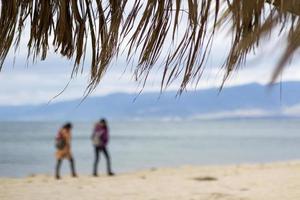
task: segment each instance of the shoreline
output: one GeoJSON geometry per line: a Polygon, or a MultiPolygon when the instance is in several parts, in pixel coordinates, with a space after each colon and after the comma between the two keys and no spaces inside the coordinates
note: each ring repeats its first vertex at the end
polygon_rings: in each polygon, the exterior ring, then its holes
{"type": "MultiPolygon", "coordinates": [[[[251,162],[231,163],[209,164],[186,164],[174,166],[170,165],[171,166],[154,166],[146,168],[135,169],[131,169],[122,171],[116,171],[116,175],[125,175],[134,174],[139,172],[150,171],[154,171],[164,169],[178,169],[187,167],[204,168],[223,168],[230,167],[251,166],[259,166],[278,165],[295,164],[299,164],[300,166],[300,159],[293,159],[291,160],[282,160],[274,161],[254,162],[256,161],[251,162]]],[[[0,174],[0,180],[3,179],[21,179],[37,177],[42,176],[49,177],[53,177],[54,173],[55,172],[46,172],[44,173],[39,172],[35,173],[30,173],[22,175],[2,176],[0,174]]],[[[69,172],[71,171],[67,168],[70,166],[66,166],[66,167],[65,171],[61,173],[62,178],[63,177],[69,177],[69,172]]],[[[92,173],[85,173],[87,172],[82,173],[78,172],[78,177],[92,177],[92,173]]],[[[103,167],[99,173],[100,177],[105,177],[106,175],[105,169],[104,167],[106,166],[101,166],[103,167]]]]}
{"type": "Polygon", "coordinates": [[[22,178],[8,178],[0,177],[0,197],[2,200],[33,199],[64,199],[68,198],[77,199],[110,199],[176,199],[227,199],[233,200],[237,199],[254,200],[266,199],[279,200],[300,199],[300,161],[294,160],[294,161],[252,164],[197,166],[186,166],[170,168],[155,168],[151,169],[119,174],[113,177],[109,177],[102,175],[96,178],[88,175],[82,175],[77,178],[71,178],[67,174],[63,175],[61,180],[55,180],[51,175],[38,175],[22,178]]]}

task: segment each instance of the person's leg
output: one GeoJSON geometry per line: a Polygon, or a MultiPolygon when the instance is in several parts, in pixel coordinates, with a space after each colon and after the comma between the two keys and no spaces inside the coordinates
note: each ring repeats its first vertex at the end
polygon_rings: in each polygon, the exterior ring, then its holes
{"type": "Polygon", "coordinates": [[[102,149],[104,154],[106,158],[107,166],[107,171],[108,175],[114,175],[114,174],[111,169],[111,165],[110,156],[108,152],[106,147],[103,147],[102,149]]]}
{"type": "Polygon", "coordinates": [[[55,171],[56,169],[55,174],[56,179],[60,179],[60,168],[62,161],[61,159],[57,159],[56,166],[55,171]]]}
{"type": "Polygon", "coordinates": [[[75,168],[75,162],[73,158],[74,157],[70,157],[69,161],[70,161],[71,172],[73,177],[77,177],[76,171],[75,168]]]}
{"type": "Polygon", "coordinates": [[[97,173],[98,164],[99,160],[99,149],[100,151],[99,147],[96,147],[94,148],[95,152],[95,157],[93,169],[93,175],[95,176],[99,175],[97,173]]]}

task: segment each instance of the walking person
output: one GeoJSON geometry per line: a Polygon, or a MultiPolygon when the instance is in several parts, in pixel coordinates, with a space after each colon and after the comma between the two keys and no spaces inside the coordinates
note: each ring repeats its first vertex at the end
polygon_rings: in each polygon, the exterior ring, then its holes
{"type": "Polygon", "coordinates": [[[109,131],[106,120],[104,119],[102,119],[98,122],[97,122],[94,128],[92,135],[92,141],[94,146],[95,156],[94,164],[93,169],[93,174],[94,176],[98,176],[97,170],[100,157],[100,154],[102,151],[106,159],[107,167],[107,173],[109,176],[113,176],[114,174],[111,169],[111,162],[109,153],[107,149],[107,145],[109,141],[109,131]]]}
{"type": "Polygon", "coordinates": [[[57,147],[56,156],[56,162],[55,175],[56,179],[60,179],[60,169],[62,162],[63,159],[68,159],[70,163],[71,170],[71,174],[73,177],[77,177],[77,175],[75,169],[75,163],[74,159],[72,155],[71,149],[71,145],[72,133],[71,134],[72,128],[72,124],[70,123],[66,123],[66,124],[62,126],[58,132],[56,139],[56,149],[57,147]]]}

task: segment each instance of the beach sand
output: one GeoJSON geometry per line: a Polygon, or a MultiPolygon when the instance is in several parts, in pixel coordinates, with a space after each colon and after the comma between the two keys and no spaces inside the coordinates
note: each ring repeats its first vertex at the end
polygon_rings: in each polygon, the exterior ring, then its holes
{"type": "Polygon", "coordinates": [[[176,168],[170,168],[152,169],[131,173],[119,174],[113,177],[102,176],[96,177],[86,176],[82,175],[77,178],[72,178],[66,175],[59,181],[55,180],[52,176],[40,175],[23,178],[0,178],[0,200],[90,200],[113,200],[117,199],[128,200],[142,199],[149,200],[172,200],[176,199],[181,200],[212,200],[216,199],[233,200],[300,200],[300,162],[286,162],[284,163],[258,164],[251,165],[219,166],[187,166],[176,168]]]}

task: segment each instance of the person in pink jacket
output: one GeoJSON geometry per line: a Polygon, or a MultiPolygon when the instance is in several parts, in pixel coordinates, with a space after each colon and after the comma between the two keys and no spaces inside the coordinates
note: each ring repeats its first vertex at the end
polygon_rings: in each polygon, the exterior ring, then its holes
{"type": "Polygon", "coordinates": [[[109,131],[106,120],[105,119],[101,119],[100,121],[96,123],[92,134],[92,141],[94,146],[95,152],[95,159],[93,169],[93,174],[94,176],[98,176],[97,172],[98,164],[100,156],[100,153],[103,152],[106,159],[107,165],[107,173],[109,176],[113,176],[114,174],[111,169],[111,164],[109,152],[108,153],[107,147],[109,140],[109,131]]]}

